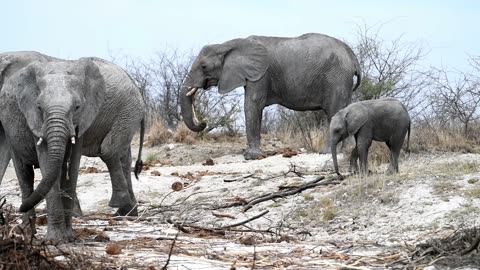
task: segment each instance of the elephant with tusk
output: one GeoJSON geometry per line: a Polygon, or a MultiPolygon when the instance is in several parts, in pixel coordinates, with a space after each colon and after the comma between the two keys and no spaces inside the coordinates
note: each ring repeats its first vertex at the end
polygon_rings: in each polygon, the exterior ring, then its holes
{"type": "Polygon", "coordinates": [[[234,39],[223,43],[204,46],[195,60],[182,86],[180,97],[181,113],[186,126],[193,131],[200,132],[206,128],[207,123],[196,119],[193,104],[193,100],[198,89],[207,89],[213,86],[218,86],[218,90],[222,95],[242,86],[245,90],[245,98],[244,109],[245,113],[248,148],[244,156],[248,159],[256,159],[261,156],[260,145],[260,131],[263,108],[273,104],[279,104],[290,109],[301,111],[312,110],[325,110],[329,120],[339,110],[348,105],[351,101],[352,92],[361,84],[361,70],[357,59],[353,52],[344,42],[326,35],[311,33],[292,38],[259,36],[252,36],[245,38],[234,39]],[[354,76],[356,76],[356,82],[354,86],[354,76]]]}
{"type": "MultiPolygon", "coordinates": [[[[131,141],[136,130],[140,127],[140,147],[135,172],[136,177],[141,169],[141,154],[143,142],[145,105],[140,92],[126,72],[114,64],[99,58],[82,58],[71,61],[56,59],[49,61],[33,61],[12,73],[4,81],[0,94],[0,120],[1,126],[0,135],[0,144],[8,145],[8,153],[14,161],[15,168],[22,192],[22,204],[19,211],[34,215],[34,208],[43,198],[47,199],[48,222],[47,239],[62,240],[69,240],[73,238],[71,219],[77,179],[81,155],[100,157],[107,164],[112,184],[112,195],[109,206],[119,207],[118,215],[137,215],[137,204],[133,191],[131,180],[131,141]],[[33,185],[33,166],[40,167],[42,179],[35,189],[33,185]]],[[[4,57],[11,63],[32,52],[9,53],[18,57],[4,57]]],[[[5,65],[4,70],[0,70],[1,74],[8,72],[9,65],[5,65]]],[[[6,154],[1,153],[0,161],[4,162],[6,154]]],[[[0,170],[2,178],[4,172],[0,170]]]]}

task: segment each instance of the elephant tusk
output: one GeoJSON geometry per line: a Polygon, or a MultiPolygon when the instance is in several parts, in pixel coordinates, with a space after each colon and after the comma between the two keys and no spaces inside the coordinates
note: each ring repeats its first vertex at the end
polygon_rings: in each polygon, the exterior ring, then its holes
{"type": "Polygon", "coordinates": [[[186,96],[190,96],[195,94],[198,89],[197,87],[193,87],[190,91],[186,93],[186,96]]]}
{"type": "Polygon", "coordinates": [[[74,144],[75,144],[75,138],[73,135],[71,138],[71,143],[74,144]]]}
{"type": "Polygon", "coordinates": [[[194,122],[197,124],[200,123],[200,122],[197,117],[196,114],[195,109],[192,103],[192,109],[194,122]]]}
{"type": "Polygon", "coordinates": [[[42,144],[43,140],[43,139],[44,138],[40,137],[37,143],[38,146],[42,144]]]}

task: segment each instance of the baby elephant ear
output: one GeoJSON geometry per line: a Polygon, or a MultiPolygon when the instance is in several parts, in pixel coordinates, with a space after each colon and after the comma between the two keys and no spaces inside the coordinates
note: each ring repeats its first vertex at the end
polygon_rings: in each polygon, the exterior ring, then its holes
{"type": "Polygon", "coordinates": [[[37,83],[37,76],[41,76],[41,62],[34,62],[21,69],[13,75],[7,81],[4,88],[12,88],[15,93],[18,106],[20,110],[23,114],[31,131],[38,137],[43,137],[42,131],[43,119],[42,111],[38,107],[37,99],[40,92],[37,83]]]}
{"type": "Polygon", "coordinates": [[[104,78],[97,65],[91,60],[87,58],[82,58],[78,60],[80,66],[84,71],[84,102],[81,107],[78,136],[81,137],[90,126],[96,118],[105,100],[106,87],[105,83],[104,78]]]}
{"type": "Polygon", "coordinates": [[[357,133],[361,127],[362,127],[367,123],[369,115],[368,111],[367,107],[366,109],[363,105],[351,105],[351,106],[347,108],[347,111],[345,115],[345,121],[347,129],[349,135],[353,135],[357,133]]]}

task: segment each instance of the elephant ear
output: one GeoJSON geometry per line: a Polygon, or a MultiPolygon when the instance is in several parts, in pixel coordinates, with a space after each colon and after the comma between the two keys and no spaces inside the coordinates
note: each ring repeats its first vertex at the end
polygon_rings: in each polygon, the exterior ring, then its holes
{"type": "Polygon", "coordinates": [[[222,46],[226,52],[224,58],[224,64],[218,85],[219,93],[224,94],[229,92],[239,87],[245,86],[247,81],[256,81],[263,77],[268,68],[268,60],[267,49],[258,41],[247,39],[235,39],[222,44],[222,46]]]}
{"type": "Polygon", "coordinates": [[[355,107],[352,107],[346,112],[345,117],[345,121],[347,129],[349,135],[353,135],[357,133],[361,127],[365,125],[367,123],[369,116],[368,109],[365,107],[361,105],[356,105],[358,106],[352,105],[355,107]]]}
{"type": "Polygon", "coordinates": [[[0,89],[1,89],[4,82],[6,76],[7,70],[10,66],[12,63],[12,61],[6,56],[0,56],[0,89]]]}
{"type": "Polygon", "coordinates": [[[87,58],[82,58],[78,60],[80,65],[84,70],[84,86],[85,86],[83,95],[84,101],[81,108],[79,123],[78,137],[81,137],[90,126],[96,118],[100,110],[104,103],[106,94],[106,84],[103,76],[100,71],[98,67],[94,62],[87,58]]]}
{"type": "Polygon", "coordinates": [[[15,93],[18,106],[24,116],[31,131],[38,137],[42,137],[42,127],[43,123],[42,116],[42,112],[38,106],[37,99],[40,92],[37,82],[37,76],[41,76],[41,62],[33,62],[13,75],[8,81],[10,87],[14,88],[15,93]]]}

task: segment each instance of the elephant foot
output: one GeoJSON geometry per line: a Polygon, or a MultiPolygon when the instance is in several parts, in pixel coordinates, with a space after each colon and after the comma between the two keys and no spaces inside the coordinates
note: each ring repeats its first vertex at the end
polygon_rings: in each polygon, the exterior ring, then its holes
{"type": "Polygon", "coordinates": [[[131,202],[130,194],[126,191],[113,190],[111,200],[110,198],[109,206],[114,208],[123,206],[127,203],[131,202]]]}
{"type": "Polygon", "coordinates": [[[249,148],[244,155],[245,159],[248,160],[255,160],[263,158],[263,155],[260,149],[256,148],[249,148]]]}
{"type": "Polygon", "coordinates": [[[356,166],[350,166],[348,170],[350,173],[356,174],[359,172],[359,168],[358,166],[354,167],[356,166]]]}
{"type": "Polygon", "coordinates": [[[128,206],[120,207],[115,214],[115,216],[138,216],[138,208],[135,204],[135,206],[128,206]]]}
{"type": "Polygon", "coordinates": [[[386,172],[387,175],[393,175],[399,173],[395,170],[390,168],[388,168],[386,172]]]}
{"type": "Polygon", "coordinates": [[[81,217],[83,216],[83,212],[80,206],[78,199],[74,201],[74,203],[72,212],[72,216],[75,217],[81,217]]]}
{"type": "Polygon", "coordinates": [[[48,228],[47,231],[45,238],[47,241],[51,241],[57,243],[66,243],[74,241],[75,237],[74,236],[73,230],[62,230],[57,228],[53,229],[48,228]]]}

